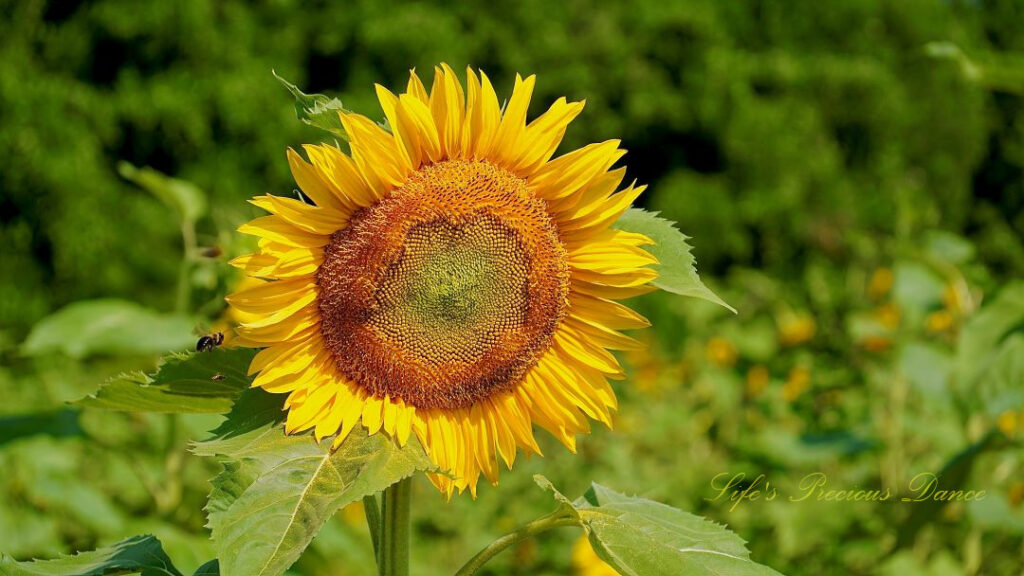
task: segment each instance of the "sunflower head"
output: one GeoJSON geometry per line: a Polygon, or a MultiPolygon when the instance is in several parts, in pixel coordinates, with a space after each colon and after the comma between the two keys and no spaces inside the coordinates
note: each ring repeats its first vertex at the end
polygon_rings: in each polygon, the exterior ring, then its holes
{"type": "Polygon", "coordinates": [[[254,386],[287,395],[287,432],[313,429],[317,439],[332,436],[337,447],[357,424],[390,435],[403,446],[413,434],[444,473],[430,478],[446,494],[475,488],[480,475],[496,483],[499,457],[511,468],[518,450],[539,454],[532,425],[548,430],[574,451],[576,434],[589,432],[590,418],[610,425],[616,400],[607,380],[622,377],[622,368],[609,350],[635,348],[638,344],[618,331],[647,326],[647,321],[616,301],[650,291],[655,259],[644,250],[648,237],[609,228],[643,190],[643,186],[620,187],[625,170],[611,168],[624,154],[617,141],[594,144],[552,159],[568,124],[582,111],[583,103],[558,99],[543,115],[526,123],[534,78],[518,78],[504,111],[487,76],[467,69],[465,89],[450,67],[440,66],[429,93],[413,71],[405,92],[398,96],[378,85],[377,92],[390,131],[362,115],[340,113],[351,147],[350,155],[331,145],[305,146],[308,161],[289,150],[288,161],[307,201],[269,195],[251,201],[271,214],[254,220],[239,230],[259,237],[257,252],[232,261],[259,283],[232,294],[227,300],[250,320],[239,327],[240,343],[262,349],[253,360],[254,386]]]}

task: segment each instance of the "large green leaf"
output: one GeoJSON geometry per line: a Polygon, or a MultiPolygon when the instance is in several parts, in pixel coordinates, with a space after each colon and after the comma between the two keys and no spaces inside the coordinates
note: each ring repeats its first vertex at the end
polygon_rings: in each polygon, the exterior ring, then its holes
{"type": "Polygon", "coordinates": [[[659,260],[660,264],[657,268],[660,276],[652,283],[662,290],[681,295],[699,298],[715,303],[735,312],[734,308],[729,305],[704,285],[697,273],[691,246],[687,243],[688,237],[678,230],[673,222],[659,217],[656,213],[637,208],[629,208],[612,227],[622,230],[646,235],[656,243],[645,248],[659,260]]]}
{"type": "Polygon", "coordinates": [[[342,507],[377,492],[420,470],[430,470],[434,467],[418,444],[412,443],[403,448],[382,434],[368,436],[362,427],[353,430],[337,451],[331,452],[327,441],[320,445],[309,435],[285,435],[280,424],[281,399],[259,390],[249,390],[241,399],[211,440],[197,444],[193,449],[196,454],[225,457],[224,470],[216,477],[207,507],[208,519],[222,574],[226,576],[275,576],[283,573],[300,555],[327,520],[342,507]]]}
{"type": "Polygon", "coordinates": [[[140,574],[144,576],[182,576],[165,553],[159,540],[149,534],[130,538],[109,547],[52,560],[17,562],[6,556],[0,555],[0,576],[99,576],[117,574],[140,574]]]}
{"type": "Polygon", "coordinates": [[[566,511],[576,517],[587,532],[591,545],[599,556],[622,574],[629,576],[645,576],[651,574],[666,576],[717,576],[727,574],[731,576],[767,576],[780,574],[772,569],[752,561],[742,539],[721,525],[654,501],[622,495],[596,483],[578,500],[571,502],[554,488],[546,478],[536,476],[538,484],[553,492],[566,511]]]}
{"type": "Polygon", "coordinates": [[[170,208],[176,212],[181,222],[194,223],[206,213],[207,209],[206,195],[200,189],[190,182],[173,178],[148,167],[138,168],[127,162],[120,162],[117,167],[121,176],[149,192],[170,208]]]}
{"type": "Polygon", "coordinates": [[[114,355],[143,355],[164,353],[186,349],[194,342],[193,323],[188,317],[162,314],[133,302],[113,299],[77,301],[36,323],[22,346],[22,352],[28,355],[41,355],[54,352],[60,352],[76,359],[80,359],[99,354],[114,355]]]}
{"type": "Polygon", "coordinates": [[[103,384],[96,393],[74,402],[85,407],[134,412],[181,413],[224,413],[230,410],[236,397],[250,386],[251,380],[247,375],[247,369],[255,352],[250,349],[239,348],[235,349],[218,349],[169,357],[156,374],[151,376],[140,373],[123,374],[103,384]]]}
{"type": "Polygon", "coordinates": [[[347,112],[343,106],[341,101],[336,98],[330,98],[321,94],[306,94],[297,87],[272,71],[275,77],[289,90],[295,99],[295,109],[297,118],[307,124],[331,133],[345,141],[349,139],[340,119],[339,112],[347,112]]]}

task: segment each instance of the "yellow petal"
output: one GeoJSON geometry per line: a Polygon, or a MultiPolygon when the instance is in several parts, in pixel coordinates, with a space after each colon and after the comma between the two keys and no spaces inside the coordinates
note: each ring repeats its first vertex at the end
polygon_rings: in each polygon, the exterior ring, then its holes
{"type": "Polygon", "coordinates": [[[412,430],[412,422],[415,415],[415,407],[407,405],[405,405],[403,401],[399,400],[399,404],[395,430],[396,437],[400,446],[405,446],[412,430]]]}
{"type": "Polygon", "coordinates": [[[624,374],[616,359],[606,351],[585,341],[580,341],[574,334],[560,326],[554,337],[554,344],[564,353],[605,374],[615,377],[620,377],[624,374]]]}
{"type": "Polygon", "coordinates": [[[363,424],[367,429],[370,435],[377,432],[381,429],[383,422],[382,414],[384,401],[382,399],[370,394],[364,401],[363,405],[362,420],[363,424]]]}
{"type": "Polygon", "coordinates": [[[430,109],[438,130],[440,140],[442,155],[449,158],[459,157],[461,149],[461,137],[464,109],[465,96],[455,74],[447,64],[442,64],[440,68],[435,68],[435,77],[433,86],[430,96],[430,109]]]}
{"type": "Polygon", "coordinates": [[[318,248],[326,245],[330,239],[329,235],[312,234],[301,230],[293,226],[280,217],[272,215],[257,218],[239,227],[238,231],[244,234],[252,235],[282,243],[290,246],[304,248],[318,248]]]}
{"type": "Polygon", "coordinates": [[[347,213],[347,209],[340,201],[337,196],[337,192],[324,177],[321,171],[301,158],[293,149],[289,148],[287,152],[287,158],[295,181],[304,194],[308,197],[319,207],[347,213]]]}
{"type": "Polygon", "coordinates": [[[548,201],[552,211],[559,211],[574,204],[586,189],[606,173],[613,164],[624,155],[625,151],[618,149],[619,140],[612,140],[601,143],[592,144],[559,157],[549,162],[530,177],[530,184],[538,196],[548,201]]]}
{"type": "Polygon", "coordinates": [[[236,291],[225,298],[227,302],[246,311],[257,312],[274,311],[291,303],[308,293],[316,292],[316,283],[311,279],[305,278],[274,281],[263,281],[241,290],[236,291]]]}
{"type": "Polygon", "coordinates": [[[367,207],[379,200],[382,195],[372,188],[360,172],[352,159],[347,156],[334,146],[325,144],[323,145],[305,145],[304,149],[314,165],[318,167],[324,177],[332,183],[340,198],[351,211],[363,207],[367,207]]]}
{"type": "Polygon", "coordinates": [[[394,137],[398,144],[398,150],[401,154],[404,162],[414,169],[421,164],[419,147],[417,143],[417,136],[415,132],[409,133],[408,129],[399,122],[397,111],[398,97],[382,86],[376,83],[375,87],[378,98],[394,137]]]}
{"type": "Polygon", "coordinates": [[[406,93],[425,104],[429,104],[429,97],[421,79],[416,75],[415,68],[410,71],[410,76],[407,87],[407,91],[406,93]]]}
{"type": "Polygon", "coordinates": [[[296,337],[305,331],[319,325],[319,314],[315,307],[307,307],[296,314],[284,321],[276,324],[255,328],[250,328],[245,324],[240,325],[238,329],[239,335],[260,345],[264,345],[282,342],[296,337]]]}
{"type": "Polygon", "coordinates": [[[514,155],[518,141],[522,136],[525,130],[525,123],[528,107],[531,99],[536,77],[532,75],[524,80],[517,74],[513,93],[507,105],[490,149],[491,158],[498,160],[499,164],[505,165],[514,159],[514,155]]]}
{"type": "Polygon", "coordinates": [[[472,156],[476,158],[482,158],[486,157],[491,148],[491,144],[502,120],[501,112],[496,93],[488,77],[481,70],[480,75],[480,91],[472,115],[471,126],[473,135],[471,139],[473,148],[472,156]]]}
{"type": "Polygon", "coordinates": [[[559,99],[542,115],[530,123],[527,127],[521,141],[509,161],[509,166],[511,170],[521,173],[531,174],[541,165],[549,160],[561,142],[568,124],[582,112],[584,106],[583,102],[568,103],[564,97],[559,99]]]}
{"type": "Polygon", "coordinates": [[[341,113],[341,120],[349,136],[353,159],[363,178],[380,198],[402,183],[408,173],[412,168],[399,151],[395,138],[366,117],[356,114],[341,113]]]}
{"type": "Polygon", "coordinates": [[[427,159],[432,162],[440,161],[442,154],[438,131],[430,111],[422,101],[407,95],[402,95],[399,99],[397,110],[398,122],[404,136],[415,146],[418,157],[427,159]]]}
{"type": "Polygon", "coordinates": [[[625,305],[609,300],[578,293],[571,293],[569,301],[569,312],[574,315],[591,319],[616,330],[645,328],[651,325],[648,320],[625,305]]]}

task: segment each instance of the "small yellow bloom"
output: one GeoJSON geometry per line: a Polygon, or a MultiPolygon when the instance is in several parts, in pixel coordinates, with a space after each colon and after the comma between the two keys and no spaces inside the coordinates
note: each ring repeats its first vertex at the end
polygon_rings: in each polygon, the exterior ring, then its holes
{"type": "Polygon", "coordinates": [[[953,316],[949,311],[944,309],[929,314],[926,319],[926,328],[931,333],[939,333],[947,331],[953,326],[953,316]]]}
{"type": "Polygon", "coordinates": [[[946,309],[955,315],[963,315],[968,306],[969,295],[966,289],[960,290],[953,284],[948,284],[943,291],[942,301],[946,309]]]}
{"type": "Polygon", "coordinates": [[[900,323],[901,315],[899,308],[894,303],[885,303],[877,308],[873,314],[878,323],[887,329],[894,330],[899,327],[900,323]]]}
{"type": "Polygon", "coordinates": [[[1016,411],[1008,410],[999,415],[996,422],[997,427],[1008,437],[1014,436],[1020,425],[1020,418],[1016,411]]]}
{"type": "Polygon", "coordinates": [[[793,346],[811,340],[816,333],[817,327],[816,322],[814,317],[808,313],[804,312],[795,313],[789,312],[780,317],[778,325],[779,335],[779,340],[783,346],[793,346]]]}
{"type": "Polygon", "coordinates": [[[1008,487],[1007,494],[1008,500],[1011,506],[1015,508],[1019,506],[1024,500],[1024,481],[1019,480],[1014,482],[1008,487]]]}
{"type": "Polygon", "coordinates": [[[770,379],[770,375],[768,369],[764,366],[759,364],[750,368],[747,373],[746,380],[746,395],[749,397],[755,397],[760,395],[768,386],[770,379]]]}
{"type": "Polygon", "coordinates": [[[594,551],[586,535],[582,535],[576,542],[572,549],[572,563],[575,573],[579,576],[618,576],[618,572],[598,557],[594,551]]]}
{"type": "Polygon", "coordinates": [[[870,279],[867,291],[870,298],[876,300],[880,300],[888,294],[893,284],[894,277],[890,268],[882,267],[875,270],[870,279]]]}
{"type": "Polygon", "coordinates": [[[645,346],[641,349],[627,351],[624,355],[633,368],[632,385],[638,390],[647,395],[655,395],[659,392],[663,382],[663,377],[668,367],[661,356],[654,353],[649,337],[639,339],[645,346]]]}
{"type": "Polygon", "coordinates": [[[737,352],[735,347],[732,343],[725,339],[720,337],[714,337],[709,340],[706,347],[706,356],[712,363],[720,367],[730,367],[735,364],[737,357],[737,352]]]}
{"type": "Polygon", "coordinates": [[[809,388],[810,382],[810,375],[809,370],[803,367],[794,367],[790,372],[782,390],[783,398],[788,402],[793,402],[798,398],[809,388]]]}

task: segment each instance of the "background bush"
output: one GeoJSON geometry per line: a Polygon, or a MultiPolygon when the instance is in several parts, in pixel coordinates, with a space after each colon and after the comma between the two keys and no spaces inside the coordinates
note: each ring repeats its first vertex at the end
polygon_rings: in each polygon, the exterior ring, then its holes
{"type": "MultiPolygon", "coordinates": [[[[843,565],[849,573],[1008,573],[1021,563],[1022,497],[1020,444],[983,454],[967,477],[992,486],[1006,510],[936,509],[913,535],[916,549],[900,536],[915,522],[915,506],[729,506],[707,502],[709,478],[723,471],[765,472],[793,482],[809,470],[830,469],[839,484],[904,486],[911,471],[937,470],[956,453],[983,440],[996,423],[1008,435],[1007,405],[971,404],[978,390],[957,388],[965,325],[1002,285],[1024,274],[1024,4],[1018,1],[716,1],[394,3],[369,1],[334,3],[289,1],[60,2],[0,1],[0,359],[0,414],[58,414],[44,429],[68,432],[0,444],[5,497],[0,504],[0,548],[17,556],[48,555],[150,530],[199,563],[207,551],[200,507],[211,467],[179,452],[187,437],[200,437],[212,421],[121,417],[59,412],[63,402],[89,392],[99,379],[126,367],[152,366],[152,356],[69,358],[59,354],[27,357],[19,347],[35,323],[70,302],[101,297],[129,299],[163,312],[173,310],[181,260],[181,230],[171,211],[117,173],[122,160],[196,183],[209,197],[210,211],[199,223],[199,245],[242,251],[230,230],[257,212],[243,201],[256,194],[292,190],[283,149],[322,137],[295,120],[291,99],[270,74],[272,68],[307,91],[341,96],[347,107],[379,118],[372,83],[403,87],[411,66],[428,76],[437,62],[483,68],[507,97],[515,72],[539,74],[532,114],[560,95],[588,101],[563,148],[616,137],[624,141],[629,177],[651,185],[642,203],[663,213],[694,238],[699,269],[742,312],[736,318],[700,303],[653,297],[641,303],[657,327],[649,354],[630,358],[638,375],[624,391],[621,432],[583,441],[583,465],[553,446],[550,458],[504,476],[500,490],[527,490],[532,469],[580,489],[589,477],[715,517],[749,539],[757,559],[791,574],[823,574],[843,565]],[[182,477],[173,493],[135,487],[145,477],[155,484],[182,477]]],[[[418,523],[422,560],[447,569],[522,516],[485,488],[479,502],[434,503],[418,523]]],[[[362,533],[342,520],[296,568],[305,574],[332,573],[363,546],[362,533]]],[[[198,326],[215,319],[228,278],[222,266],[191,269],[198,326]]],[[[525,545],[498,570],[563,572],[570,559],[555,542],[525,545]]]]}

